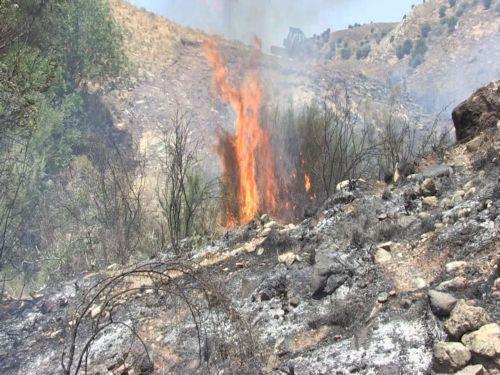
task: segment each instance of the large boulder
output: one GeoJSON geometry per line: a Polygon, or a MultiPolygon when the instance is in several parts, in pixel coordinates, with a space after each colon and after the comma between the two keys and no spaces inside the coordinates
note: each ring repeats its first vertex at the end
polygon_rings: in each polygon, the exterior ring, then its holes
{"type": "Polygon", "coordinates": [[[496,127],[500,120],[500,81],[494,81],[488,85],[479,89],[468,99],[455,108],[452,115],[456,133],[456,138],[458,142],[464,141],[472,138],[482,131],[488,128],[492,128],[496,127]]]}
{"type": "Polygon", "coordinates": [[[457,342],[439,342],[434,346],[434,350],[435,366],[436,370],[441,371],[457,370],[463,367],[468,364],[471,358],[471,354],[469,350],[462,344],[457,342]]]}
{"type": "Polygon", "coordinates": [[[478,330],[464,335],[461,340],[464,345],[473,352],[486,357],[497,358],[500,356],[500,326],[494,322],[483,326],[478,330]]]}
{"type": "Polygon", "coordinates": [[[450,316],[444,324],[448,333],[454,337],[459,338],[465,333],[478,329],[484,325],[490,323],[491,319],[487,312],[483,308],[469,305],[463,300],[459,300],[453,309],[450,316]]]}

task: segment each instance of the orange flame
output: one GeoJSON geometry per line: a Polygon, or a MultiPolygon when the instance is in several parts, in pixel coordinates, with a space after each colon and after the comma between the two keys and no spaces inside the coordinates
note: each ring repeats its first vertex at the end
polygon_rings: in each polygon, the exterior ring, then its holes
{"type": "MultiPolygon", "coordinates": [[[[277,201],[276,197],[277,185],[273,155],[269,136],[267,132],[261,125],[262,86],[258,72],[255,68],[249,71],[244,78],[238,89],[230,81],[230,74],[214,40],[206,40],[203,45],[206,58],[213,67],[215,72],[214,85],[222,101],[230,105],[236,113],[236,131],[234,136],[226,134],[219,136],[218,154],[222,162],[223,175],[226,180],[226,189],[235,191],[226,193],[232,199],[237,201],[237,207],[226,206],[226,224],[230,226],[251,221],[259,211],[273,213],[276,209],[277,201]]],[[[260,43],[256,40],[254,44],[255,50],[259,51],[260,43]]]]}
{"type": "Polygon", "coordinates": [[[304,186],[306,190],[306,192],[309,192],[311,188],[311,185],[310,178],[306,172],[304,175],[304,186]]]}

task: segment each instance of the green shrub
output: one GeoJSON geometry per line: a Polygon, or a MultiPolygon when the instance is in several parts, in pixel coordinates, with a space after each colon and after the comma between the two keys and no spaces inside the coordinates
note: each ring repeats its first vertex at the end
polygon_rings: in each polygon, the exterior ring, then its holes
{"type": "Polygon", "coordinates": [[[446,12],[447,10],[446,5],[445,7],[444,5],[439,8],[439,16],[440,18],[444,18],[446,16],[446,12]]]}
{"type": "Polygon", "coordinates": [[[351,49],[349,47],[345,47],[341,49],[340,53],[341,57],[343,60],[347,60],[351,57],[352,53],[351,49]]]}
{"type": "Polygon", "coordinates": [[[496,5],[495,9],[498,14],[500,14],[500,3],[496,5]]]}
{"type": "Polygon", "coordinates": [[[423,38],[419,38],[414,45],[412,52],[412,56],[419,55],[424,55],[427,51],[427,46],[424,39],[423,38]]]}
{"type": "Polygon", "coordinates": [[[403,43],[397,46],[396,50],[396,54],[399,59],[401,59],[410,54],[412,50],[413,46],[413,42],[409,39],[406,39],[403,43]]]}
{"type": "Polygon", "coordinates": [[[492,0],[482,0],[482,2],[485,10],[486,9],[490,9],[492,2],[492,0]]]}
{"type": "Polygon", "coordinates": [[[456,4],[456,0],[448,0],[450,7],[454,7],[456,4]]]}
{"type": "Polygon", "coordinates": [[[431,30],[431,26],[427,23],[426,23],[421,26],[421,35],[423,38],[427,38],[431,30]]]}
{"type": "Polygon", "coordinates": [[[456,16],[452,16],[447,19],[447,24],[449,32],[452,33],[455,29],[456,26],[458,22],[458,18],[456,16]]]}
{"type": "Polygon", "coordinates": [[[420,65],[424,62],[424,56],[420,54],[418,54],[411,57],[410,62],[409,61],[410,66],[414,67],[414,68],[420,65]]]}
{"type": "Polygon", "coordinates": [[[357,49],[356,53],[356,57],[358,60],[367,58],[371,51],[371,49],[370,45],[366,44],[357,49]]]}

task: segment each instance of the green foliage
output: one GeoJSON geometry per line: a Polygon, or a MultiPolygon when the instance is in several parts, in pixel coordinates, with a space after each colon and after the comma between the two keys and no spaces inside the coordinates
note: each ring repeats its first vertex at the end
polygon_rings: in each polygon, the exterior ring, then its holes
{"type": "Polygon", "coordinates": [[[498,3],[495,8],[496,13],[499,14],[500,14],[500,3],[498,3]]]}
{"type": "Polygon", "coordinates": [[[458,18],[456,16],[452,16],[447,19],[447,24],[449,32],[452,33],[455,29],[458,22],[458,18]]]}
{"type": "Polygon", "coordinates": [[[456,0],[448,0],[450,7],[455,7],[456,3],[456,0]]]}
{"type": "Polygon", "coordinates": [[[347,47],[343,47],[340,51],[341,58],[344,60],[348,60],[351,57],[352,53],[351,49],[350,48],[346,46],[347,47]]]}
{"type": "Polygon", "coordinates": [[[422,25],[420,31],[421,31],[421,35],[423,38],[427,38],[431,30],[431,27],[429,23],[426,23],[422,25]]]}
{"type": "Polygon", "coordinates": [[[46,8],[39,22],[35,24],[34,29],[33,42],[40,48],[46,51],[62,69],[65,80],[74,88],[80,87],[83,83],[92,82],[103,83],[112,78],[117,78],[122,72],[126,64],[122,49],[122,39],[120,30],[111,17],[109,8],[106,1],[100,0],[76,0],[74,1],[58,1],[53,3],[50,8],[46,8]]]}
{"type": "Polygon", "coordinates": [[[492,0],[482,0],[483,5],[484,9],[490,9],[492,2],[492,0]]]}
{"type": "Polygon", "coordinates": [[[413,42],[409,39],[406,39],[403,43],[398,45],[396,48],[396,54],[399,59],[401,59],[410,54],[412,50],[413,46],[413,42]]]}
{"type": "MultiPolygon", "coordinates": [[[[9,270],[29,274],[35,271],[22,269],[27,264],[37,264],[37,259],[53,244],[43,243],[40,208],[45,200],[54,195],[54,181],[71,163],[78,154],[91,151],[90,145],[104,141],[105,137],[92,138],[91,134],[109,132],[108,124],[95,116],[104,105],[98,102],[88,105],[88,84],[105,86],[126,74],[127,62],[122,51],[122,40],[119,28],[114,24],[106,0],[18,0],[0,0],[0,223],[0,271],[9,270]]],[[[48,216],[54,214],[53,207],[47,205],[48,216]]]]}
{"type": "Polygon", "coordinates": [[[447,10],[446,6],[442,5],[439,9],[439,16],[440,18],[444,18],[446,16],[446,12],[447,10]]]}
{"type": "Polygon", "coordinates": [[[359,61],[361,59],[366,59],[370,53],[371,52],[371,48],[369,44],[365,44],[365,45],[359,47],[356,52],[356,57],[359,61]]]}

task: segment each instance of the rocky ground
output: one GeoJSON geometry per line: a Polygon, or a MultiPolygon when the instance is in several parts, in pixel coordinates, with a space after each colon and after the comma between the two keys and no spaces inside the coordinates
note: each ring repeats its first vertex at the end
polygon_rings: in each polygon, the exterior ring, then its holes
{"type": "MultiPolygon", "coordinates": [[[[417,162],[414,170],[396,173],[392,183],[358,181],[355,185],[345,184],[315,213],[301,223],[293,224],[278,223],[265,215],[242,227],[228,231],[225,236],[200,249],[192,238],[183,242],[184,255],[178,259],[165,253],[126,268],[115,266],[40,292],[26,300],[5,299],[0,306],[0,373],[5,374],[152,374],[202,373],[227,374],[263,373],[268,374],[428,374],[433,373],[498,374],[500,365],[500,246],[500,136],[497,125],[445,151],[443,158],[433,154],[417,162]]],[[[482,116],[465,116],[471,121],[481,121],[482,116]]],[[[470,111],[483,107],[470,104],[470,111]]],[[[492,84],[489,91],[498,89],[498,84],[492,84]]]]}

